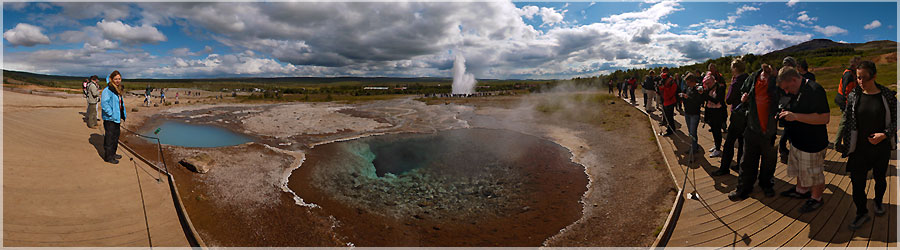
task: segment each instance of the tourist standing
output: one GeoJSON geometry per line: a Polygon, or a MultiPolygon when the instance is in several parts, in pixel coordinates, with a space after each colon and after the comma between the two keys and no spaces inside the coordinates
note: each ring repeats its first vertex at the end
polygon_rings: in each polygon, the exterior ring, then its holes
{"type": "Polygon", "coordinates": [[[97,75],[92,75],[89,79],[88,83],[86,87],[86,97],[87,103],[86,118],[87,126],[90,128],[95,128],[97,125],[97,118],[98,113],[97,108],[97,104],[100,100],[100,94],[98,83],[99,79],[97,75]]]}
{"type": "Polygon", "coordinates": [[[662,94],[662,98],[664,118],[666,123],[666,132],[661,135],[664,136],[669,136],[673,134],[675,126],[674,121],[674,107],[676,102],[677,90],[677,85],[674,80],[668,74],[668,67],[662,68],[660,92],[662,94]]]}
{"type": "Polygon", "coordinates": [[[731,64],[732,77],[730,86],[728,87],[725,100],[727,105],[731,105],[730,125],[728,126],[719,170],[710,174],[716,176],[725,175],[730,173],[731,165],[734,154],[735,146],[735,142],[737,142],[737,158],[738,164],[733,167],[736,172],[743,155],[743,133],[746,127],[747,111],[746,105],[741,106],[741,87],[749,76],[745,71],[745,66],[742,60],[739,58],[733,60],[731,64]]]}
{"type": "Polygon", "coordinates": [[[710,157],[716,157],[721,156],[722,129],[722,125],[726,120],[727,116],[727,112],[725,104],[726,88],[724,84],[724,79],[717,71],[715,64],[710,63],[708,66],[708,71],[703,79],[703,85],[708,97],[705,107],[705,118],[710,127],[714,140],[714,147],[710,148],[710,157]]]}
{"type": "Polygon", "coordinates": [[[706,99],[703,87],[697,85],[697,77],[690,73],[685,77],[686,87],[685,91],[679,94],[684,104],[684,112],[685,120],[692,141],[691,146],[691,152],[696,152],[700,151],[700,147],[698,143],[697,130],[700,120],[700,109],[706,99]]]}
{"type": "Polygon", "coordinates": [[[743,93],[741,99],[743,105],[749,105],[746,128],[744,132],[744,156],[740,166],[739,177],[737,189],[728,195],[731,200],[742,200],[748,198],[753,189],[754,184],[758,181],[766,196],[771,198],[775,195],[773,177],[776,163],[774,143],[776,130],[775,118],[778,98],[777,94],[776,77],[773,68],[767,64],[763,64],[760,69],[749,77],[741,89],[743,93]]]}
{"type": "Polygon", "coordinates": [[[120,134],[120,125],[126,118],[126,114],[123,95],[124,91],[121,74],[117,71],[113,71],[107,79],[108,85],[103,91],[101,95],[101,103],[103,123],[105,131],[104,146],[104,160],[117,165],[120,156],[116,155],[118,139],[120,134]]]}
{"type": "Polygon", "coordinates": [[[613,85],[614,83],[612,79],[610,79],[607,84],[608,86],[608,94],[613,94],[613,85]]]}
{"type": "Polygon", "coordinates": [[[861,60],[859,56],[856,56],[850,59],[848,68],[843,72],[841,80],[838,87],[838,94],[835,96],[834,101],[843,113],[845,110],[845,106],[847,103],[847,96],[858,84],[856,76],[857,71],[856,70],[860,60],[861,60]]]}
{"type": "Polygon", "coordinates": [[[808,79],[816,83],[816,79],[815,74],[814,74],[808,71],[808,64],[805,59],[799,59],[798,62],[798,66],[799,66],[798,70],[803,78],[808,79]]]}
{"type": "Polygon", "coordinates": [[[897,140],[895,136],[897,129],[897,100],[895,92],[875,82],[876,72],[875,64],[870,61],[864,61],[860,63],[855,75],[860,86],[848,93],[847,102],[841,122],[841,126],[835,146],[836,150],[842,153],[842,157],[849,157],[846,165],[851,179],[853,200],[856,207],[856,217],[848,227],[852,230],[858,229],[870,219],[866,205],[867,199],[865,194],[868,171],[872,170],[875,184],[874,189],[874,213],[879,216],[885,214],[884,195],[886,188],[886,174],[891,156],[891,151],[896,148],[897,140]]]}
{"type": "Polygon", "coordinates": [[[822,197],[825,187],[824,167],[825,163],[825,152],[829,143],[826,125],[830,119],[830,111],[825,89],[817,83],[808,79],[804,79],[794,67],[783,67],[779,72],[777,79],[777,85],[791,98],[788,106],[782,111],[777,116],[785,126],[785,136],[790,142],[787,173],[789,177],[795,177],[797,181],[796,186],[781,193],[782,196],[797,198],[809,198],[799,210],[802,213],[814,211],[823,204],[822,197]]]}
{"type": "MultiPolygon", "coordinates": [[[[787,138],[784,132],[779,139],[778,146],[778,153],[780,157],[780,162],[787,164],[788,158],[789,150],[787,146],[787,138]]],[[[787,106],[791,99],[780,87],[778,90],[781,97],[779,98],[778,102],[778,106],[777,110],[780,112],[787,109],[787,106]]],[[[782,68],[788,67],[792,67],[796,69],[798,67],[798,63],[796,59],[790,56],[788,56],[783,59],[783,63],[782,68]]],[[[778,122],[780,127],[784,127],[784,124],[779,120],[778,122]]]]}
{"type": "Polygon", "coordinates": [[[645,109],[649,114],[655,111],[657,93],[656,92],[656,84],[655,73],[652,69],[642,82],[641,86],[643,90],[644,104],[645,109]]]}
{"type": "Polygon", "coordinates": [[[629,94],[630,92],[631,102],[633,105],[636,105],[636,100],[635,91],[637,87],[637,81],[636,76],[633,76],[628,80],[629,94]]]}

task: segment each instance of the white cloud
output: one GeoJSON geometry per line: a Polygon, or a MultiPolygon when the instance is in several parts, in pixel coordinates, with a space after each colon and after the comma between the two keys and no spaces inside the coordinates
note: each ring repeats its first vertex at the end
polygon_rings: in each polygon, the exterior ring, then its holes
{"type": "Polygon", "coordinates": [[[816,25],[817,26],[813,26],[813,30],[822,34],[829,37],[832,36],[840,34],[846,34],[849,32],[848,31],[839,27],[830,25],[823,28],[823,27],[816,25]]]}
{"type": "Polygon", "coordinates": [[[802,22],[811,23],[814,21],[816,21],[819,19],[816,17],[811,17],[807,15],[807,11],[802,11],[798,13],[798,15],[797,20],[802,22]]]}
{"type": "Polygon", "coordinates": [[[97,26],[105,37],[112,39],[119,40],[125,43],[131,44],[142,43],[156,43],[168,40],[165,35],[164,35],[154,27],[148,25],[136,26],[132,26],[125,24],[120,21],[115,21],[109,22],[104,19],[97,23],[97,26]]]}
{"type": "Polygon", "coordinates": [[[553,8],[550,8],[542,7],[540,13],[541,16],[543,21],[543,25],[551,25],[551,26],[559,23],[563,21],[565,10],[561,11],[558,11],[553,8]]]}
{"type": "Polygon", "coordinates": [[[540,8],[536,6],[532,6],[530,5],[528,6],[524,6],[520,9],[517,10],[519,14],[520,15],[524,16],[528,19],[532,19],[540,10],[540,8]]]}
{"type": "Polygon", "coordinates": [[[869,30],[877,28],[881,26],[882,25],[880,21],[879,20],[875,20],[870,23],[864,26],[864,29],[869,30]]]}
{"type": "Polygon", "coordinates": [[[21,11],[26,7],[28,6],[28,2],[6,2],[4,3],[3,4],[3,8],[6,9],[16,11],[21,11]]]}
{"type": "Polygon", "coordinates": [[[786,4],[787,6],[792,7],[798,2],[801,0],[788,0],[786,4]]]}
{"type": "Polygon", "coordinates": [[[740,15],[744,12],[751,11],[758,11],[759,9],[759,8],[746,5],[743,6],[737,9],[736,13],[734,14],[739,15],[740,15]]]}
{"type": "Polygon", "coordinates": [[[25,46],[30,47],[39,44],[50,44],[50,40],[49,37],[42,33],[42,28],[32,25],[24,23],[19,23],[12,29],[8,30],[3,33],[3,37],[10,43],[15,46],[25,46]]]}

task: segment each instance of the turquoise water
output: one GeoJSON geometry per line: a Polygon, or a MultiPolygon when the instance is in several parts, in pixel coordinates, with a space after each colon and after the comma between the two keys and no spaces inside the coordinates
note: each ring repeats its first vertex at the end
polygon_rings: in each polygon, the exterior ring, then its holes
{"type": "MultiPolygon", "coordinates": [[[[160,138],[161,144],[173,145],[187,147],[217,147],[237,145],[252,141],[249,137],[234,133],[226,129],[219,127],[207,125],[195,125],[181,122],[171,121],[167,121],[159,126],[150,128],[150,130],[143,135],[160,138]],[[154,135],[154,132],[159,128],[159,133],[154,135]]],[[[156,140],[147,139],[155,144],[156,140]]]]}

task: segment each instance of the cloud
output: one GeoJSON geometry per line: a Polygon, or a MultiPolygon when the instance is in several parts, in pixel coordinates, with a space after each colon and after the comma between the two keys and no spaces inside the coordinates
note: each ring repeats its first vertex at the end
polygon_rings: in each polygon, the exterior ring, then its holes
{"type": "Polygon", "coordinates": [[[877,28],[881,26],[882,25],[880,21],[879,20],[875,20],[870,23],[864,26],[864,29],[869,30],[877,28]]]}
{"type": "Polygon", "coordinates": [[[38,44],[50,44],[50,40],[49,37],[42,33],[42,28],[32,25],[24,23],[18,23],[14,28],[7,31],[3,33],[3,37],[10,43],[14,46],[24,46],[29,47],[34,46],[38,44]]]}
{"type": "Polygon", "coordinates": [[[558,11],[553,8],[550,8],[542,7],[540,13],[541,16],[543,21],[543,25],[551,25],[551,26],[559,23],[563,21],[564,15],[564,13],[568,10],[558,11]]]}
{"type": "Polygon", "coordinates": [[[807,11],[802,11],[798,13],[798,15],[797,20],[802,22],[811,23],[814,21],[816,21],[819,19],[816,17],[811,17],[807,15],[807,11]]]}
{"type": "Polygon", "coordinates": [[[28,2],[6,2],[4,3],[3,4],[3,8],[6,9],[14,11],[21,11],[25,9],[28,5],[28,2]]]}
{"type": "Polygon", "coordinates": [[[120,21],[115,21],[109,22],[104,19],[97,23],[96,27],[99,28],[103,35],[108,38],[121,41],[128,44],[147,43],[156,43],[164,41],[167,41],[167,37],[154,27],[145,24],[145,25],[139,27],[135,26],[131,26],[120,21]]]}
{"type": "Polygon", "coordinates": [[[788,0],[786,4],[787,6],[792,7],[798,2],[801,0],[788,0]]]}
{"type": "Polygon", "coordinates": [[[734,14],[739,15],[740,15],[745,12],[750,11],[758,11],[759,9],[759,8],[746,5],[743,6],[737,9],[736,13],[734,14]]]}
{"type": "Polygon", "coordinates": [[[823,28],[823,27],[817,25],[812,27],[815,32],[823,33],[822,34],[829,37],[840,34],[846,34],[849,32],[848,31],[839,27],[830,25],[823,28]]]}
{"type": "Polygon", "coordinates": [[[119,20],[127,18],[131,13],[131,5],[127,3],[103,2],[91,3],[69,2],[60,2],[52,4],[63,8],[62,9],[61,15],[79,20],[100,17],[111,20],[119,20]]]}

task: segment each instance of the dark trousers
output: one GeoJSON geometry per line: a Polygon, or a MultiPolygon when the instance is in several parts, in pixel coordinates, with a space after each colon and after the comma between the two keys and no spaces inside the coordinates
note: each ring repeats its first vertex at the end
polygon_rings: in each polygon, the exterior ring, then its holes
{"type": "Polygon", "coordinates": [[[633,104],[636,103],[635,90],[635,88],[629,88],[631,97],[631,101],[633,104]]]}
{"type": "Polygon", "coordinates": [[[711,128],[713,137],[714,139],[714,143],[715,149],[719,150],[721,149],[722,135],[722,123],[718,122],[719,121],[714,121],[709,124],[711,128]]]}
{"type": "Polygon", "coordinates": [[[764,189],[771,189],[774,185],[774,181],[773,177],[775,169],[776,160],[775,156],[776,150],[773,144],[774,140],[774,136],[767,138],[760,135],[745,135],[744,142],[744,152],[743,159],[741,160],[738,185],[738,192],[748,194],[753,190],[753,185],[759,180],[759,186],[764,189]]]}
{"type": "Polygon", "coordinates": [[[734,154],[735,146],[735,142],[737,142],[737,156],[738,164],[740,164],[742,158],[743,152],[743,132],[744,128],[735,128],[736,126],[732,125],[729,129],[726,137],[721,160],[721,164],[720,169],[728,170],[730,168],[731,164],[734,154]]]}
{"type": "Polygon", "coordinates": [[[120,124],[110,121],[103,120],[105,121],[103,123],[105,132],[104,143],[104,160],[108,161],[112,161],[115,157],[117,149],[118,141],[120,134],[120,124]]]}
{"type": "Polygon", "coordinates": [[[675,124],[674,121],[674,109],[675,105],[674,104],[672,105],[664,106],[663,108],[665,123],[666,121],[666,133],[674,133],[675,124]]]}
{"type": "MultiPolygon", "coordinates": [[[[886,173],[890,159],[890,149],[886,150],[876,150],[868,152],[855,152],[849,156],[847,163],[847,168],[850,174],[852,189],[852,197],[857,210],[857,215],[863,215],[868,213],[866,204],[867,200],[866,194],[866,190],[868,171],[872,169],[875,186],[874,203],[882,203],[887,186],[886,179],[886,173]]],[[[869,142],[859,142],[863,144],[869,142]]]]}

